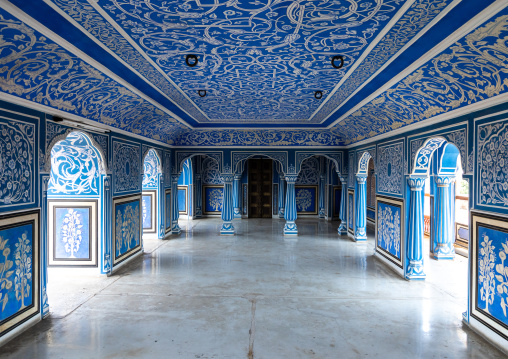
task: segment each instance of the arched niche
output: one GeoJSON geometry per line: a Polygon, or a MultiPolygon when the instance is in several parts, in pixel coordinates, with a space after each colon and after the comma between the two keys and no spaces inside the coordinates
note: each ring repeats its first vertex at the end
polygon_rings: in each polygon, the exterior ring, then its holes
{"type": "Polygon", "coordinates": [[[242,174],[245,168],[245,164],[249,159],[254,158],[268,158],[274,160],[278,167],[280,167],[284,173],[287,172],[287,154],[282,152],[278,153],[233,153],[233,173],[238,174],[242,174]]]}
{"type": "Polygon", "coordinates": [[[183,170],[184,162],[187,160],[197,156],[206,156],[214,159],[217,163],[219,167],[219,172],[220,170],[222,174],[223,156],[222,152],[198,152],[194,153],[188,152],[178,152],[177,150],[176,154],[176,167],[173,168],[174,175],[182,172],[183,170]]]}
{"type": "Polygon", "coordinates": [[[147,239],[151,237],[163,237],[164,233],[163,228],[163,202],[161,182],[162,168],[162,161],[157,151],[153,148],[149,148],[146,153],[143,159],[142,202],[142,219],[143,239],[147,239]]]}

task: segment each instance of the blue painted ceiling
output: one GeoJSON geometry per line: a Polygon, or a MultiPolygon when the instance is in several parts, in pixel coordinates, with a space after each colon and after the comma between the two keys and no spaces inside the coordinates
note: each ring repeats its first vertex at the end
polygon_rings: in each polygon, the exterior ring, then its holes
{"type": "Polygon", "coordinates": [[[0,90],[5,93],[173,145],[341,145],[353,143],[470,104],[502,94],[507,90],[507,53],[503,44],[508,35],[506,9],[493,11],[490,18],[414,70],[410,74],[381,92],[381,87],[469,20],[494,2],[490,0],[347,0],[292,1],[276,0],[237,1],[231,0],[159,1],[139,0],[48,0],[40,1],[0,0],[0,90]],[[342,69],[333,69],[330,60],[333,55],[344,55],[345,63],[342,69]],[[192,68],[185,65],[185,54],[198,54],[199,64],[192,68]],[[315,90],[323,91],[323,100],[314,99],[315,90]],[[206,89],[208,94],[204,99],[198,96],[198,89],[206,89]],[[363,100],[375,93],[375,97],[367,102],[363,100]]]}

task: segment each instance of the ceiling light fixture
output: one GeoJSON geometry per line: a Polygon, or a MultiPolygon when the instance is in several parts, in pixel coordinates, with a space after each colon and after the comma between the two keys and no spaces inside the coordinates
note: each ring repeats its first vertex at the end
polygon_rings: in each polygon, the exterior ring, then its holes
{"type": "Polygon", "coordinates": [[[185,58],[185,63],[186,61],[187,66],[192,67],[193,67],[197,66],[198,62],[198,58],[197,55],[191,54],[187,54],[185,58]],[[193,60],[193,62],[189,61],[192,60],[193,60]]]}
{"type": "Polygon", "coordinates": [[[331,62],[332,66],[337,69],[339,69],[343,67],[344,63],[344,57],[339,55],[336,55],[332,57],[331,62]],[[338,66],[335,62],[337,61],[340,60],[340,64],[338,66]]]}
{"type": "Polygon", "coordinates": [[[205,97],[207,95],[207,91],[205,90],[198,90],[198,95],[201,97],[205,97]]]}
{"type": "Polygon", "coordinates": [[[73,128],[103,133],[107,133],[111,132],[110,130],[102,127],[91,125],[93,124],[88,124],[78,121],[60,117],[58,116],[52,116],[52,120],[63,125],[68,126],[73,128]]]}
{"type": "Polygon", "coordinates": [[[316,91],[314,95],[315,98],[317,99],[321,99],[323,95],[322,91],[316,91]]]}

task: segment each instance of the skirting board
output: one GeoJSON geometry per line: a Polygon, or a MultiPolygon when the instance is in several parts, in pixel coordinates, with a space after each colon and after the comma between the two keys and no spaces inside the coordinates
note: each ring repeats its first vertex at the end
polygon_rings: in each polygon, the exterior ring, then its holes
{"type": "Polygon", "coordinates": [[[404,270],[388,259],[384,257],[381,253],[377,251],[377,249],[376,248],[375,257],[376,258],[384,264],[386,265],[392,270],[398,274],[403,278],[405,278],[404,271],[404,270]]]}
{"type": "Polygon", "coordinates": [[[483,337],[506,354],[508,355],[508,342],[503,338],[493,331],[488,328],[473,317],[471,315],[469,318],[469,323],[463,322],[468,325],[471,329],[483,337]]]}
{"type": "Polygon", "coordinates": [[[13,329],[1,337],[0,338],[0,347],[16,337],[20,334],[24,332],[42,320],[41,317],[40,313],[39,313],[14,329],[13,329]]]}
{"type": "Polygon", "coordinates": [[[113,267],[112,272],[107,276],[110,276],[114,274],[120,269],[131,262],[135,259],[142,255],[144,252],[144,250],[142,248],[141,250],[134,254],[132,256],[118,264],[117,266],[113,267]]]}

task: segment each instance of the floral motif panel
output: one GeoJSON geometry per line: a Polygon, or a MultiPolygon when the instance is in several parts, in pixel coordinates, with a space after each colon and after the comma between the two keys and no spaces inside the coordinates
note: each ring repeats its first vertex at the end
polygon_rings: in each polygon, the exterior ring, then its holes
{"type": "Polygon", "coordinates": [[[219,165],[216,160],[210,157],[204,157],[202,163],[202,184],[212,184],[216,185],[223,184],[223,180],[220,173],[219,169],[219,165]]]}
{"type": "Polygon", "coordinates": [[[391,200],[378,197],[377,206],[376,243],[378,250],[381,250],[381,254],[383,255],[400,267],[402,267],[402,230],[403,226],[402,221],[402,206],[401,202],[391,200]]]}
{"type": "Polygon", "coordinates": [[[40,240],[39,233],[39,211],[32,211],[19,214],[0,217],[0,337],[39,312],[39,244],[40,240]]]}
{"type": "Polygon", "coordinates": [[[497,332],[508,340],[508,297],[508,225],[505,218],[487,214],[472,212],[472,240],[471,244],[472,262],[471,269],[472,273],[471,304],[471,315],[485,323],[486,326],[497,332]]]}
{"type": "Polygon", "coordinates": [[[316,157],[310,157],[302,162],[301,167],[296,184],[301,185],[318,185],[319,181],[320,170],[319,161],[316,157]]]}
{"type": "Polygon", "coordinates": [[[317,190],[318,186],[308,186],[296,185],[295,188],[295,192],[297,213],[302,215],[303,214],[317,214],[318,210],[317,200],[318,200],[317,194],[317,190]]]}
{"type": "Polygon", "coordinates": [[[8,120],[1,118],[0,124],[0,208],[10,208],[22,205],[27,205],[35,203],[34,193],[36,168],[35,145],[35,125],[33,124],[15,120],[8,120]]]}
{"type": "Polygon", "coordinates": [[[118,264],[140,250],[141,248],[141,229],[142,222],[141,211],[141,200],[140,195],[133,196],[114,199],[113,204],[114,211],[113,236],[113,252],[114,256],[113,261],[114,265],[118,264]]]}
{"type": "Polygon", "coordinates": [[[397,142],[399,143],[378,146],[378,161],[376,171],[378,192],[402,196],[404,168],[404,146],[403,142],[397,142]]]}
{"type": "Polygon", "coordinates": [[[501,122],[493,123],[478,126],[477,131],[477,177],[476,182],[477,200],[477,204],[493,207],[508,209],[508,120],[501,122]]]}
{"type": "Polygon", "coordinates": [[[98,196],[100,192],[100,185],[102,158],[99,152],[93,145],[89,137],[81,132],[71,132],[66,139],[59,142],[54,145],[51,151],[51,171],[48,189],[48,196],[76,195],[98,196]]]}
{"type": "Polygon", "coordinates": [[[141,184],[140,169],[141,171],[140,154],[141,149],[139,145],[131,144],[114,140],[113,143],[113,178],[114,192],[119,193],[131,191],[141,191],[141,184]]]}
{"type": "Polygon", "coordinates": [[[158,156],[154,149],[150,149],[145,156],[143,168],[144,168],[143,177],[143,181],[142,183],[143,189],[157,189],[159,185],[159,175],[160,161],[158,156]]]}
{"type": "Polygon", "coordinates": [[[203,186],[203,201],[204,203],[203,208],[204,214],[217,214],[221,213],[222,209],[223,199],[223,193],[224,191],[223,186],[218,186],[203,186]]]}

